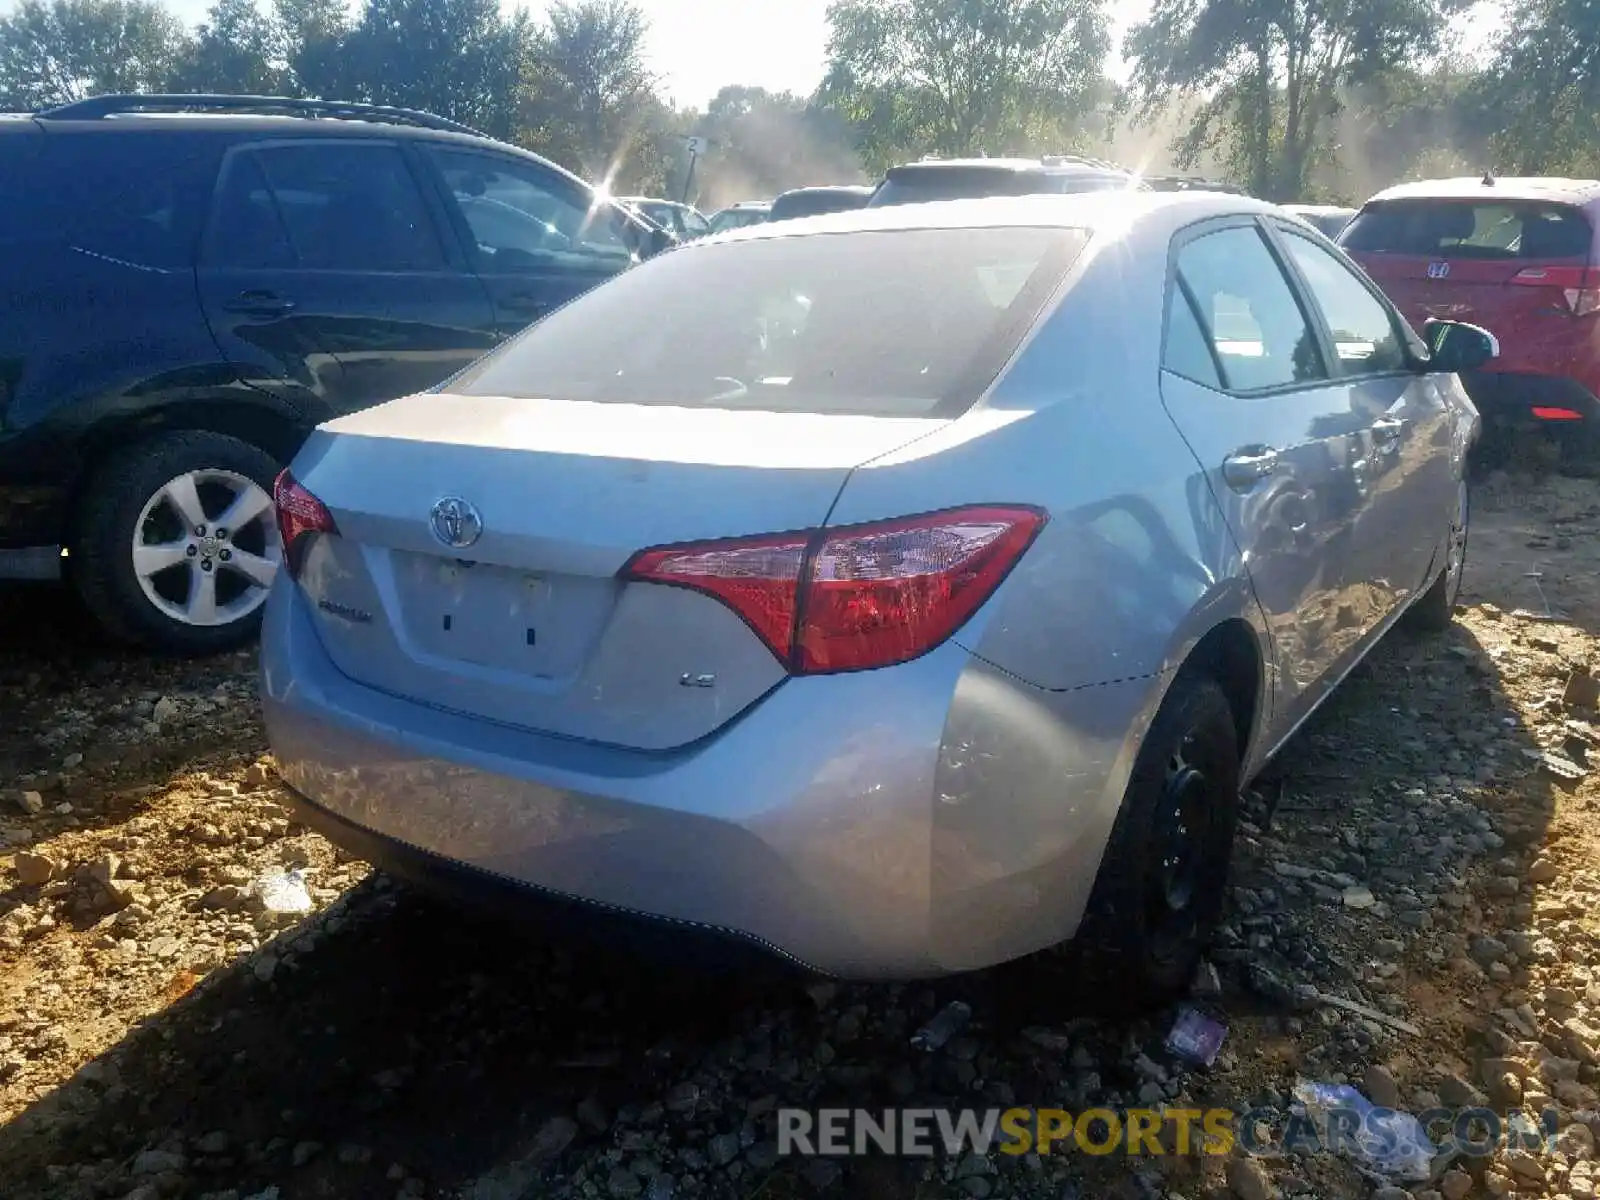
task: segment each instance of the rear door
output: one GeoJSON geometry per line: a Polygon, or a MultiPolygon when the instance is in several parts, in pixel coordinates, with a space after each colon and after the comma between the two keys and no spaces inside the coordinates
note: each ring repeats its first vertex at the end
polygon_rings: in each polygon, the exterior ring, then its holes
{"type": "Polygon", "coordinates": [[[1314,322],[1305,312],[1271,243],[1251,219],[1233,218],[1188,230],[1174,248],[1161,387],[1164,404],[1195,454],[1236,541],[1271,630],[1278,667],[1274,688],[1274,726],[1281,731],[1295,724],[1326,692],[1336,667],[1360,637],[1359,620],[1341,606],[1341,588],[1351,571],[1352,535],[1362,502],[1351,475],[1360,440],[1352,435],[1347,385],[1330,377],[1314,322]]]}
{"type": "Polygon", "coordinates": [[[1437,375],[1415,371],[1404,322],[1375,287],[1333,252],[1288,222],[1272,222],[1287,260],[1293,266],[1322,327],[1326,356],[1337,379],[1345,385],[1349,408],[1339,419],[1353,459],[1360,509],[1352,541],[1352,560],[1341,603],[1357,608],[1365,631],[1372,632],[1423,583],[1435,548],[1448,529],[1457,491],[1450,456],[1452,421],[1437,375]]]}
{"type": "Polygon", "coordinates": [[[1575,366],[1562,362],[1569,354],[1588,359],[1586,336],[1575,341],[1566,335],[1597,281],[1588,278],[1594,234],[1587,216],[1577,206],[1540,200],[1502,199],[1489,195],[1482,198],[1412,198],[1370,203],[1343,230],[1338,242],[1381,286],[1416,330],[1430,317],[1468,321],[1485,327],[1499,339],[1503,353],[1486,370],[1568,375],[1576,373],[1575,366]]]}
{"type": "Polygon", "coordinates": [[[432,386],[477,358],[496,341],[492,308],[480,283],[468,270],[429,206],[400,147],[391,141],[341,138],[253,144],[233,149],[225,162],[198,273],[201,298],[217,344],[253,384],[273,391],[313,392],[333,413],[348,412],[432,386]]]}
{"type": "Polygon", "coordinates": [[[597,199],[563,176],[529,160],[475,148],[427,144],[421,152],[435,172],[458,233],[493,302],[498,336],[506,337],[637,262],[637,238],[618,209],[597,199]]]}

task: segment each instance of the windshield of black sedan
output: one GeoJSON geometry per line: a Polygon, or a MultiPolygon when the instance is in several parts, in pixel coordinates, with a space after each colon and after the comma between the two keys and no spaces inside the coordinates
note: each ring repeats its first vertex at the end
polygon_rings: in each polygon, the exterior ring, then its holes
{"type": "Polygon", "coordinates": [[[1089,237],[1085,231],[1050,226],[869,231],[780,237],[692,246],[663,255],[583,295],[450,382],[454,393],[659,405],[900,416],[955,415],[970,405],[999,371],[1089,237]]]}

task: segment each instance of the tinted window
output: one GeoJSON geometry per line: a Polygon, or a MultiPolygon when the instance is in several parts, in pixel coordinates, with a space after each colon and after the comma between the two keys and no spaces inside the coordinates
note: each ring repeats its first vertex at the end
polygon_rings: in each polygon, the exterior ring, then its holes
{"type": "Polygon", "coordinates": [[[1408,200],[1374,203],[1359,213],[1340,234],[1339,243],[1351,253],[1382,253],[1437,258],[1504,260],[1524,259],[1587,258],[1592,244],[1592,229],[1583,214],[1575,207],[1541,202],[1495,201],[1408,200]]]}
{"type": "Polygon", "coordinates": [[[112,135],[84,133],[50,139],[50,212],[74,245],[97,254],[143,266],[185,268],[193,265],[203,214],[214,183],[221,150],[205,139],[139,131],[112,135]]]}
{"type": "Polygon", "coordinates": [[[1284,239],[1289,255],[1304,276],[1313,301],[1320,308],[1331,331],[1337,359],[1336,368],[1340,375],[1349,376],[1406,370],[1407,358],[1388,310],[1343,262],[1306,238],[1288,233],[1284,239]]]}
{"type": "Polygon", "coordinates": [[[865,206],[869,197],[865,194],[823,191],[792,193],[779,196],[774,202],[770,211],[769,220],[784,220],[852,210],[865,206]]]}
{"type": "Polygon", "coordinates": [[[691,237],[702,236],[710,231],[709,221],[695,209],[686,209],[681,211],[681,215],[684,229],[687,235],[691,237]]]}
{"type": "Polygon", "coordinates": [[[987,167],[918,167],[892,170],[870,199],[871,206],[877,206],[959,199],[1096,191],[1130,187],[1130,180],[1121,176],[1091,172],[1046,172],[987,167]]]}
{"type": "Polygon", "coordinates": [[[1180,287],[1173,294],[1163,357],[1163,368],[1194,382],[1219,390],[1222,384],[1207,336],[1184,289],[1180,287]]]}
{"type": "Polygon", "coordinates": [[[209,264],[240,269],[293,268],[296,258],[278,207],[255,154],[241,153],[232,157],[227,166],[215,209],[207,244],[206,258],[209,264]]]}
{"type": "Polygon", "coordinates": [[[266,147],[233,156],[221,189],[208,246],[208,261],[234,267],[293,267],[316,270],[405,271],[437,269],[443,265],[442,251],[420,193],[399,151],[394,146],[349,142],[266,147]]]}
{"type": "Polygon", "coordinates": [[[1327,378],[1312,332],[1289,284],[1260,233],[1252,227],[1236,227],[1204,235],[1184,245],[1178,256],[1178,274],[1194,299],[1205,333],[1217,352],[1227,387],[1237,390],[1253,390],[1327,378]]]}
{"type": "Polygon", "coordinates": [[[1084,232],[1049,227],[878,231],[691,245],[631,270],[563,307],[459,377],[451,390],[476,395],[516,395],[640,404],[909,416],[961,412],[990,383],[1086,240],[1084,232]],[[663,321],[660,314],[680,309],[685,296],[697,298],[694,321],[663,321]]]}
{"type": "Polygon", "coordinates": [[[632,248],[624,239],[618,214],[608,205],[597,203],[591,195],[579,194],[571,183],[537,167],[489,155],[430,147],[428,151],[444,177],[475,243],[478,268],[489,273],[548,269],[565,261],[592,269],[598,259],[610,270],[618,270],[632,261],[632,248]]]}

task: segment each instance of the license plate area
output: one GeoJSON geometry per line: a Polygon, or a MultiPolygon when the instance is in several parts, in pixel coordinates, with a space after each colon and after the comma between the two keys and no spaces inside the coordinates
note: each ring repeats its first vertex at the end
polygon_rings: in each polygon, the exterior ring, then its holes
{"type": "Polygon", "coordinates": [[[404,554],[395,565],[395,576],[403,607],[408,638],[417,650],[432,657],[542,678],[561,679],[578,671],[604,618],[610,581],[527,571],[477,562],[404,554]]]}

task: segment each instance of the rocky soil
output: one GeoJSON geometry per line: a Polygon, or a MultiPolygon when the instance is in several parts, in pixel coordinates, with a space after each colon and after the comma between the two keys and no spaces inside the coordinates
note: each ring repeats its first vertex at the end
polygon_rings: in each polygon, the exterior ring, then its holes
{"type": "Polygon", "coordinates": [[[772,1138],[778,1105],[1181,1106],[1262,1107],[1262,1126],[1281,1127],[1298,1079],[1350,1082],[1390,1106],[1551,1104],[1561,1112],[1557,1150],[1460,1161],[1410,1189],[1416,1200],[1514,1194],[1591,1200],[1600,1188],[1600,916],[1596,689],[1586,671],[1600,665],[1600,487],[1591,481],[1497,477],[1479,492],[1467,599],[1455,631],[1435,638],[1393,637],[1358,671],[1250,798],[1226,923],[1194,998],[1230,1029],[1213,1068],[1190,1070],[1162,1049],[1172,1013],[1096,1020],[1050,960],[921,987],[856,987],[686,969],[573,944],[420,896],[342,856],[291,820],[263,749],[251,655],[193,664],[157,664],[101,646],[55,591],[0,596],[0,1193],[13,1200],[78,1198],[551,1197],[991,1197],[1406,1197],[1333,1154],[1268,1160],[972,1155],[952,1161],[778,1159],[772,1138]],[[913,1049],[909,1036],[953,998],[971,1005],[972,1021],[936,1053],[913,1049]],[[311,911],[279,912],[268,877],[300,868],[311,911]]]}

